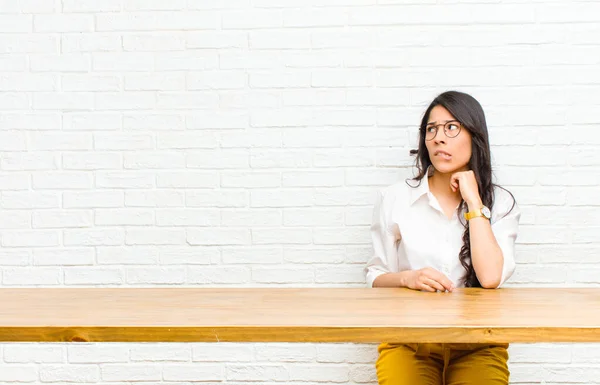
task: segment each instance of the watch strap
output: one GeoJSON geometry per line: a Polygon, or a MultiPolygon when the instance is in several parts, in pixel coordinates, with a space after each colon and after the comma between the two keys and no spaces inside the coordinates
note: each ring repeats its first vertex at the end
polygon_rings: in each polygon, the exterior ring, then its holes
{"type": "Polygon", "coordinates": [[[482,210],[481,209],[477,209],[472,211],[464,213],[464,216],[467,221],[474,218],[478,217],[483,216],[482,210]]]}

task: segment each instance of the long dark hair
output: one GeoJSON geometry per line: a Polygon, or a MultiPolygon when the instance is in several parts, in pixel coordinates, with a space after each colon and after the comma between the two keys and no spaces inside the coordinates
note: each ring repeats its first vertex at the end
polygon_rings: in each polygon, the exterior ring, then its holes
{"type": "MultiPolygon", "coordinates": [[[[469,131],[472,137],[472,155],[467,167],[474,172],[483,204],[492,210],[494,202],[494,187],[501,187],[494,184],[491,163],[491,156],[488,131],[484,112],[482,107],[478,101],[468,94],[456,91],[447,91],[437,96],[431,103],[425,112],[420,125],[420,130],[418,150],[411,150],[411,154],[416,156],[415,165],[418,171],[417,176],[411,180],[420,182],[428,173],[429,169],[432,165],[428,151],[425,144],[425,130],[431,110],[438,105],[443,107],[469,131]]],[[[463,244],[459,254],[459,259],[466,272],[463,283],[467,287],[482,287],[478,279],[471,262],[469,223],[459,214],[465,228],[462,239],[463,244]]],[[[463,199],[459,207],[459,213],[467,212],[467,206],[463,199]]]]}

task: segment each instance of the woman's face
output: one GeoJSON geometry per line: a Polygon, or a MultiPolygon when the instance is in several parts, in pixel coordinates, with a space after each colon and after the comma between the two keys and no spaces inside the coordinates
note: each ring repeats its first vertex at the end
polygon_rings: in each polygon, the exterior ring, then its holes
{"type": "Polygon", "coordinates": [[[430,160],[436,171],[444,174],[468,170],[468,166],[472,153],[470,132],[465,128],[441,105],[437,105],[431,111],[427,121],[426,134],[426,140],[435,135],[433,139],[425,141],[426,147],[428,151],[430,160]],[[454,137],[448,137],[444,131],[444,124],[451,121],[455,121],[454,124],[449,123],[447,133],[450,136],[457,135],[454,137]],[[437,134],[435,134],[435,129],[432,125],[437,125],[437,134]]]}

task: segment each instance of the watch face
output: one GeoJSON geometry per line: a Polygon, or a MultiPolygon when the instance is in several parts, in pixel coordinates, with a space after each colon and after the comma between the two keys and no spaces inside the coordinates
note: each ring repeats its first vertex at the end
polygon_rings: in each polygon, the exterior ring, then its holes
{"type": "Polygon", "coordinates": [[[482,213],[485,218],[490,219],[491,215],[491,213],[488,207],[484,206],[481,210],[482,213]]]}

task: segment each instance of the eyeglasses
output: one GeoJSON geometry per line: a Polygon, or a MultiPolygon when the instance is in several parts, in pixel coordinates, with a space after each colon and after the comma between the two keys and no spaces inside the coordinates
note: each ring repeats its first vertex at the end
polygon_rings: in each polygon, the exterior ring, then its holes
{"type": "Polygon", "coordinates": [[[459,121],[455,120],[451,120],[443,124],[431,125],[426,126],[425,131],[425,140],[429,141],[435,138],[438,132],[438,127],[441,125],[444,127],[444,131],[445,135],[449,138],[453,138],[459,135],[461,131],[462,125],[459,121]]]}

